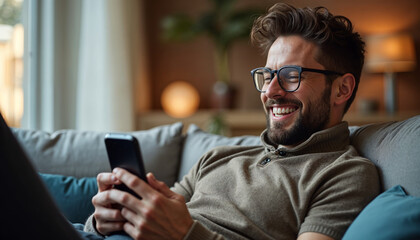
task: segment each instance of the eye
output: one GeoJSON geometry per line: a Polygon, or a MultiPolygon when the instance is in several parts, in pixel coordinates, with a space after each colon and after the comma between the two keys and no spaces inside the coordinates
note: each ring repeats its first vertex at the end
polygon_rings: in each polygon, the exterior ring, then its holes
{"type": "Polygon", "coordinates": [[[289,83],[298,83],[299,81],[299,74],[298,70],[297,70],[293,68],[285,68],[281,70],[280,75],[281,73],[281,78],[285,81],[289,83]]]}
{"type": "Polygon", "coordinates": [[[291,75],[287,76],[287,81],[291,83],[298,83],[299,79],[299,76],[297,75],[291,75]]]}
{"type": "Polygon", "coordinates": [[[264,72],[263,76],[265,77],[263,78],[265,82],[270,82],[272,80],[271,77],[271,73],[267,72],[264,72]]]}

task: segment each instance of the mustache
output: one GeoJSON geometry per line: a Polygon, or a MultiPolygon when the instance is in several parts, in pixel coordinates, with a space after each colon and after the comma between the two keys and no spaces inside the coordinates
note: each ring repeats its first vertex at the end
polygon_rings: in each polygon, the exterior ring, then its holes
{"type": "Polygon", "coordinates": [[[302,102],[298,100],[291,99],[287,99],[282,98],[278,99],[268,99],[265,103],[265,107],[269,107],[276,104],[280,105],[285,104],[292,104],[296,105],[300,107],[302,107],[302,102]]]}

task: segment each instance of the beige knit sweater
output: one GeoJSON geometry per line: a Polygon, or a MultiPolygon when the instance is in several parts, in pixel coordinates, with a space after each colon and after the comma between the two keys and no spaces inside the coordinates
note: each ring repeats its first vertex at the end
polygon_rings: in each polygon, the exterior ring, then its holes
{"type": "MultiPolygon", "coordinates": [[[[265,139],[266,131],[261,136],[263,146],[244,147],[240,146],[219,147],[205,154],[190,172],[171,189],[185,197],[190,214],[195,221],[185,239],[296,239],[298,235],[304,232],[319,232],[339,240],[352,221],[369,201],[379,193],[379,180],[375,166],[368,160],[358,156],[357,152],[349,143],[348,123],[343,122],[335,127],[315,133],[305,142],[293,148],[270,146],[265,139]]],[[[88,231],[94,231],[90,219],[86,226],[88,231]]]]}

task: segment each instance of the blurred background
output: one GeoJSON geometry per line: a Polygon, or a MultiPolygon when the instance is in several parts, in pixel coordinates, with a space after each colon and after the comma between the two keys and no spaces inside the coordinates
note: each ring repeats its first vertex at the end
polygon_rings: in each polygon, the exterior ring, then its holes
{"type": "MultiPolygon", "coordinates": [[[[256,1],[248,0],[184,0],[180,1],[158,0],[149,1],[141,0],[88,0],[1,0],[0,5],[1,23],[0,34],[0,110],[12,126],[51,131],[68,128],[86,130],[115,131],[127,131],[144,129],[181,120],[187,125],[194,123],[210,131],[227,135],[258,134],[266,126],[258,92],[254,89],[249,70],[265,65],[265,55],[251,44],[247,36],[251,20],[279,1],[265,0],[256,1]]],[[[300,7],[326,6],[333,14],[347,16],[367,43],[368,53],[357,96],[345,119],[353,125],[405,119],[420,113],[419,47],[420,43],[420,2],[415,0],[358,0],[348,1],[326,0],[294,0],[285,2],[300,7]]]]}

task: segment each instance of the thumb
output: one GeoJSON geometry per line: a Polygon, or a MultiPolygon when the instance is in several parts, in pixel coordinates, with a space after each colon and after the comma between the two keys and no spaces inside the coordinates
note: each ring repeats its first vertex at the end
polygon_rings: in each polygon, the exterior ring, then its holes
{"type": "Polygon", "coordinates": [[[150,186],[168,198],[177,198],[177,194],[170,190],[169,188],[164,182],[157,180],[153,174],[154,173],[148,173],[147,175],[147,179],[150,186]]]}

